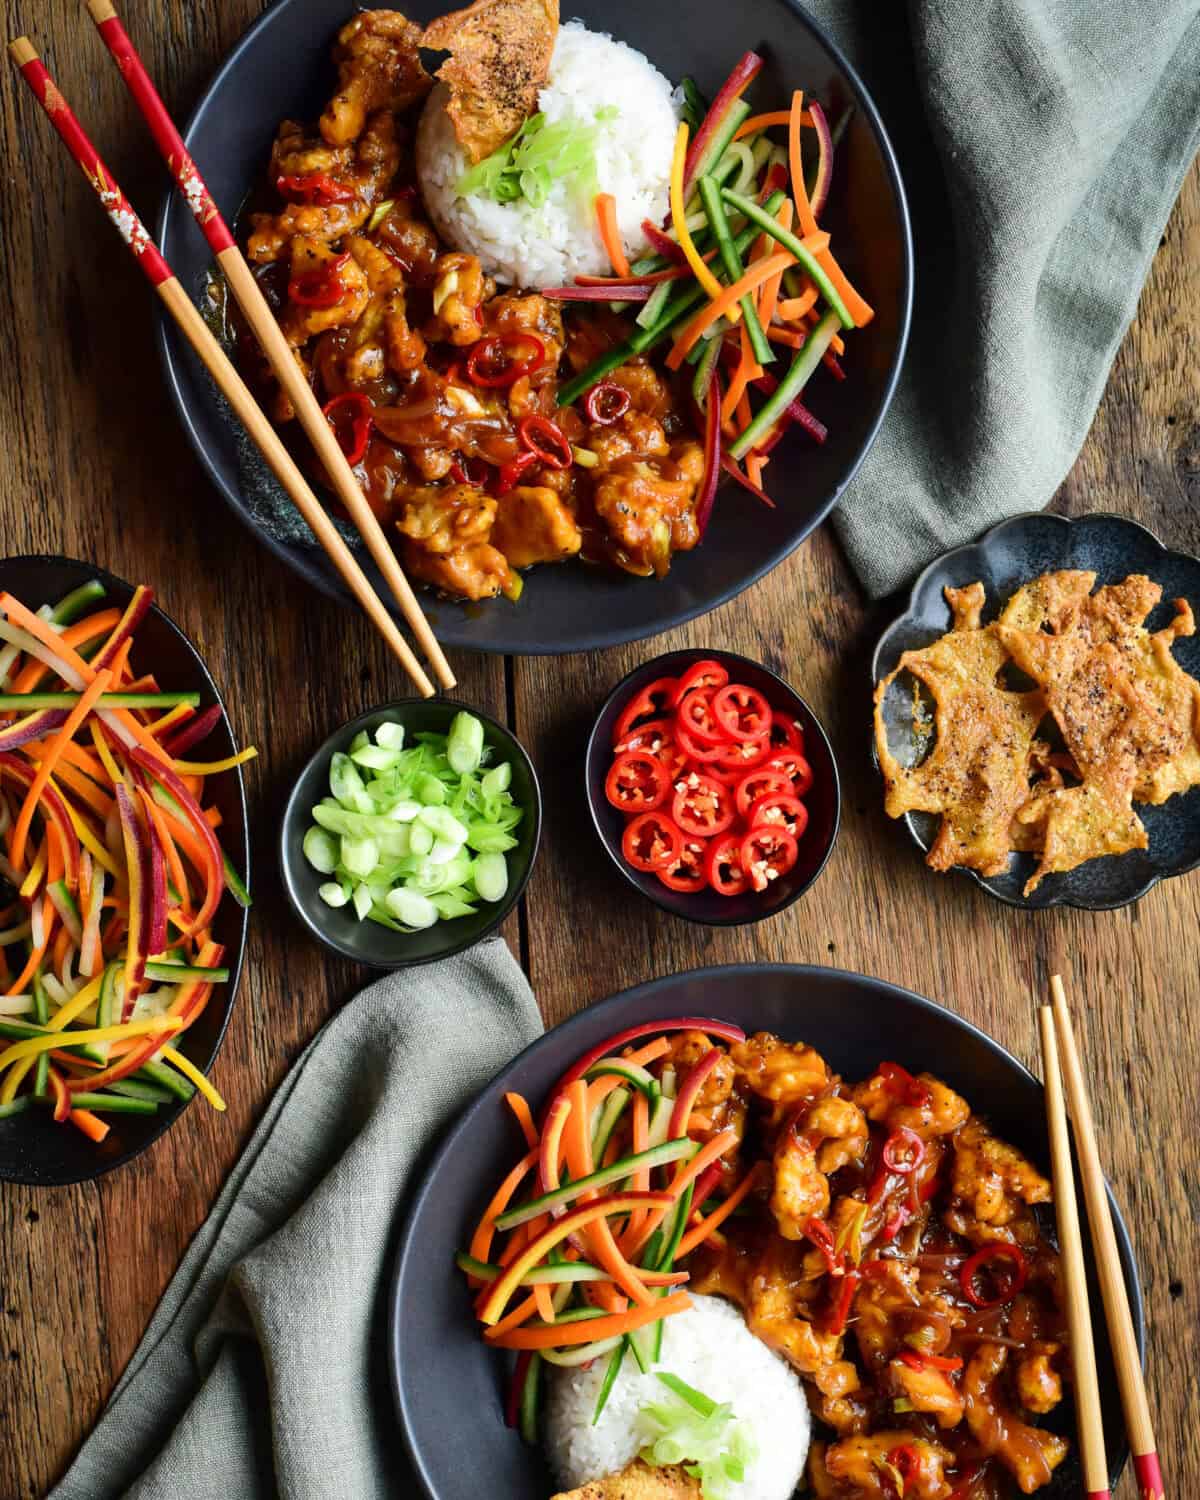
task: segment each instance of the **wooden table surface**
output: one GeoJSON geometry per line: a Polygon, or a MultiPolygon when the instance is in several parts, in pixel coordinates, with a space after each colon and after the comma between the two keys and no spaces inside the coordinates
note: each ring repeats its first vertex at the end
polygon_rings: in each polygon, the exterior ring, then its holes
{"type": "MultiPolygon", "coordinates": [[[[1135,1239],[1149,1316],[1148,1375],[1167,1483],[1178,1500],[1200,1493],[1197,1234],[1200,1049],[1200,873],[1158,886],[1137,906],[1112,914],[1010,911],[963,879],[932,876],[900,827],[888,823],[867,754],[869,649],[890,610],[866,607],[827,527],[767,579],[717,612],[656,642],[581,657],[511,661],[454,653],[463,697],[513,724],[544,774],[548,834],[521,916],[507,927],[551,1025],[597,998],[656,975],[718,962],[804,961],[863,971],[940,999],[1034,1065],[1036,1045],[1032,997],[1061,966],[1079,1012],[1106,1163],[1135,1239]],[[765,660],[796,683],[828,725],[844,777],[841,843],[810,896],[776,920],[742,930],[697,929],[634,899],[597,850],[578,787],[582,747],[595,708],[613,682],[649,653],[684,645],[721,645],[765,660]]],[[[1,102],[4,162],[2,310],[10,371],[0,393],[0,441],[8,466],[0,496],[0,552],[66,552],[148,583],[200,648],[225,693],[239,738],[261,748],[247,778],[258,858],[247,971],[214,1079],[230,1104],[224,1116],[198,1106],[136,1162],[92,1184],[51,1192],[0,1186],[0,1500],[35,1500],[61,1472],[98,1415],[175,1267],[279,1081],[308,1039],[370,976],[314,946],[288,914],[270,853],[289,778],[330,727],[405,686],[364,621],[306,589],[246,533],[209,487],[167,402],[154,349],[152,302],[31,99],[6,75],[1,102]]],[[[1173,546],[1200,553],[1200,421],[1195,370],[1200,353],[1200,172],[1193,170],[1170,223],[1089,440],[1053,505],[1068,514],[1113,509],[1147,524],[1173,546]]],[[[157,161],[77,0],[3,1],[9,36],[28,26],[132,197],[149,210],[163,189],[157,161]]],[[[125,17],[178,118],[185,114],[215,63],[262,6],[261,0],[126,0],[125,17]]],[[[1132,1500],[1136,1487],[1127,1473],[1117,1496],[1132,1500]]]]}

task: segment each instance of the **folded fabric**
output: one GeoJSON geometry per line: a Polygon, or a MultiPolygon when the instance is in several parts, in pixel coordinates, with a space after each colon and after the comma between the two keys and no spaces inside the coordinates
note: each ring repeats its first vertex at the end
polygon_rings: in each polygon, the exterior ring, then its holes
{"type": "Polygon", "coordinates": [[[893,591],[931,558],[1014,514],[1046,507],[1079,452],[1182,180],[1200,142],[1200,9],[1195,0],[1162,0],[1135,7],[1113,0],[909,0],[907,10],[861,0],[808,0],[864,74],[895,144],[910,200],[916,248],[916,300],[908,361],[882,431],[834,517],[847,556],[869,594],[893,591]]]}
{"type": "Polygon", "coordinates": [[[494,1073],[542,1030],[532,992],[503,941],[496,938],[453,960],[392,975],[357,996],[322,1030],[281,1085],[206,1223],[197,1234],[96,1429],[49,1500],[109,1500],[122,1494],[141,1500],[327,1500],[417,1496],[419,1488],[404,1459],[384,1356],[387,1329],[386,1294],[404,1199],[441,1131],[494,1073]]]}

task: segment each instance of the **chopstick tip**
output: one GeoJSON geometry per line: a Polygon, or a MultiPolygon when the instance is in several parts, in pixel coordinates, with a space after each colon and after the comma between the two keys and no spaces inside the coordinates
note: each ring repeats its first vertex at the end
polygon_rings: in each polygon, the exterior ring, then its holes
{"type": "Polygon", "coordinates": [[[38,54],[27,36],[22,35],[10,41],[8,47],[10,58],[18,68],[24,67],[28,63],[37,59],[38,54]]]}
{"type": "Polygon", "coordinates": [[[116,12],[109,0],[86,0],[86,7],[93,19],[98,25],[110,20],[116,19],[116,12]]]}
{"type": "Polygon", "coordinates": [[[1066,1004],[1065,988],[1060,974],[1056,972],[1050,976],[1049,987],[1053,1003],[1059,1007],[1065,1008],[1066,1004]]]}

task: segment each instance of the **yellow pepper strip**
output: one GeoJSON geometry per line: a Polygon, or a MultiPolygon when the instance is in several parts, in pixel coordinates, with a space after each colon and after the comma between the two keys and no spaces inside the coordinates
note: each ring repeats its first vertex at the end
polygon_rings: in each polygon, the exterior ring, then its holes
{"type": "Polygon", "coordinates": [[[256,757],[258,753],[256,747],[249,747],[226,759],[213,762],[191,762],[177,759],[174,763],[175,769],[182,775],[206,776],[223,772],[241,765],[256,757]]]}
{"type": "Polygon", "coordinates": [[[100,760],[114,787],[123,780],[121,773],[114,760],[98,724],[94,721],[90,726],[91,736],[100,760]]]}
{"type": "Polygon", "coordinates": [[[47,1030],[54,1032],[61,1031],[92,1004],[96,1001],[100,994],[103,978],[103,970],[100,975],[93,979],[73,997],[63,1004],[47,1024],[47,1030]]]}
{"type": "MultiPolygon", "coordinates": [[[[694,274],[710,298],[718,298],[724,288],[699,254],[688,230],[683,192],[683,177],[688,144],[688,127],[686,122],[681,121],[677,132],[670,179],[670,203],[672,220],[678,242],[694,274]]],[[[735,306],[728,315],[731,322],[736,322],[739,309],[735,306]]]]}
{"type": "Polygon", "coordinates": [[[35,1057],[40,1053],[64,1046],[73,1046],[89,1043],[115,1041],[137,1036],[177,1031],[181,1023],[178,1019],[163,1016],[113,1026],[86,1029],[73,1032],[66,1038],[55,1032],[14,1043],[0,1053],[0,1071],[25,1058],[35,1057]]]}
{"type": "Polygon", "coordinates": [[[156,738],[160,738],[164,732],[176,726],[182,720],[191,716],[193,711],[188,704],[179,704],[163,715],[146,726],[149,733],[156,738]]]}
{"type": "Polygon", "coordinates": [[[19,895],[24,899],[29,899],[37,888],[40,882],[46,866],[46,846],[44,842],[28,874],[19,889],[19,895]]]}
{"type": "Polygon", "coordinates": [[[29,1071],[35,1066],[36,1058],[27,1058],[12,1068],[0,1092],[0,1105],[12,1103],[22,1082],[29,1071]]]}
{"type": "Polygon", "coordinates": [[[161,1049],[159,1056],[168,1061],[189,1079],[215,1110],[222,1112],[226,1111],[226,1104],[220,1094],[201,1071],[195,1067],[187,1057],[168,1046],[161,1049]]]}
{"type": "Polygon", "coordinates": [[[122,873],[110,854],[99,842],[83,818],[76,810],[69,799],[56,787],[66,806],[77,836],[93,858],[117,880],[122,879],[122,873]]]}

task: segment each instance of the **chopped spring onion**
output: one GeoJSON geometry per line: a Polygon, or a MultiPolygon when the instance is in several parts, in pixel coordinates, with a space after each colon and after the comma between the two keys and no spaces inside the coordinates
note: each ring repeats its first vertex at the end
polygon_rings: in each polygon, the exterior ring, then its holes
{"type": "Polygon", "coordinates": [[[744,1484],[747,1469],[757,1457],[757,1446],[748,1423],[738,1419],[730,1403],[718,1404],[668,1371],[655,1371],[656,1377],[669,1394],[660,1400],[645,1403],[638,1412],[637,1425],[644,1442],[639,1456],[648,1464],[664,1467],[683,1463],[688,1474],[699,1481],[704,1500],[730,1500],[731,1486],[744,1484]]]}
{"type": "Polygon", "coordinates": [[[466,172],[459,180],[456,191],[463,196],[484,196],[500,203],[511,203],[523,198],[536,207],[544,203],[557,179],[572,180],[581,198],[590,202],[598,189],[595,155],[599,134],[619,113],[613,105],[597,110],[592,126],[571,118],[549,123],[544,113],[533,114],[507,142],[466,172]]]}
{"type": "Polygon", "coordinates": [[[312,809],[313,823],[302,842],[306,860],[326,880],[318,889],[318,897],[333,909],[352,906],[356,916],[402,932],[431,928],[436,922],[474,914],[480,902],[499,903],[510,889],[506,853],[517,846],[516,832],[524,813],[511,794],[512,768],[508,762],[488,766],[483,724],[469,712],[456,714],[448,734],[421,733],[407,746],[403,726],[390,720],[356,736],[346,752],[333,755],[329,773],[330,795],[312,809]]]}

